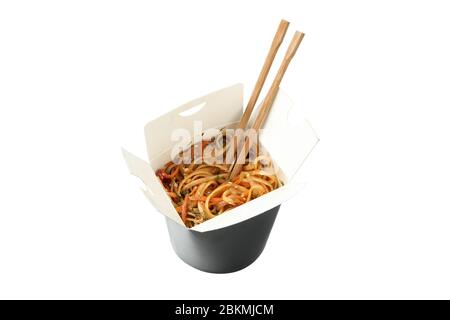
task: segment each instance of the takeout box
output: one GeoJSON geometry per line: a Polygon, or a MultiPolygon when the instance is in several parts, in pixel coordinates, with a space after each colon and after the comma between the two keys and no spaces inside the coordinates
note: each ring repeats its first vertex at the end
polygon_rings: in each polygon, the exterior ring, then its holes
{"type": "Polygon", "coordinates": [[[178,142],[172,140],[172,132],[177,129],[186,129],[194,134],[194,125],[196,121],[202,121],[203,129],[220,128],[238,122],[243,112],[243,84],[236,84],[191,101],[148,123],[145,127],[145,134],[148,157],[148,163],[123,149],[123,154],[131,173],[142,180],[145,186],[142,191],[155,208],[165,216],[173,249],[180,258],[191,266],[206,272],[221,273],[233,272],[246,267],[256,260],[264,248],[281,204],[296,194],[299,184],[293,179],[296,173],[318,141],[318,137],[306,119],[301,119],[293,124],[287,117],[294,104],[280,89],[260,137],[260,143],[268,151],[274,162],[280,169],[278,176],[284,185],[279,188],[191,228],[187,228],[173,206],[155,172],[170,160],[172,147],[178,142]]]}

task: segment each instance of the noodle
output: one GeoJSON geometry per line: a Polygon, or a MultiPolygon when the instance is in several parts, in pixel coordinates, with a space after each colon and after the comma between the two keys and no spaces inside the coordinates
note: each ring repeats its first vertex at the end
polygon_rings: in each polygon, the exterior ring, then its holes
{"type": "MultiPolygon", "coordinates": [[[[203,154],[200,159],[195,159],[194,163],[184,164],[185,163],[176,164],[171,161],[155,172],[162,183],[176,210],[187,227],[192,227],[265,194],[279,188],[282,184],[275,173],[273,163],[269,156],[265,155],[258,156],[255,160],[250,162],[248,158],[240,174],[231,181],[226,180],[231,169],[229,165],[204,163],[203,154]]],[[[201,141],[202,151],[211,142],[201,141]]],[[[191,146],[191,155],[195,147],[191,146]]]]}

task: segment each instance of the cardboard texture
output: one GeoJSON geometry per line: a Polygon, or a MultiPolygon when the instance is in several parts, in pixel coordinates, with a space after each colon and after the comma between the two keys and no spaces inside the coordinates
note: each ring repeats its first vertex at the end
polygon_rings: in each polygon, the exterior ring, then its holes
{"type": "MultiPolygon", "coordinates": [[[[141,179],[145,186],[143,192],[156,209],[170,219],[184,227],[183,223],[154,172],[170,160],[171,149],[178,141],[172,141],[172,130],[182,128],[188,130],[193,133],[194,121],[202,121],[204,130],[212,128],[219,128],[239,121],[243,111],[243,84],[236,84],[191,101],[148,123],[145,127],[145,135],[149,162],[143,160],[123,149],[123,154],[131,174],[141,179]]],[[[280,90],[275,100],[260,137],[260,141],[263,146],[270,154],[274,162],[281,170],[280,178],[285,183],[282,187],[200,224],[188,230],[203,232],[225,228],[257,216],[279,205],[296,194],[300,186],[292,182],[295,175],[318,141],[318,137],[307,120],[303,119],[295,124],[291,124],[288,119],[289,111],[295,104],[280,90]]],[[[257,114],[257,110],[252,114],[257,114]]]]}

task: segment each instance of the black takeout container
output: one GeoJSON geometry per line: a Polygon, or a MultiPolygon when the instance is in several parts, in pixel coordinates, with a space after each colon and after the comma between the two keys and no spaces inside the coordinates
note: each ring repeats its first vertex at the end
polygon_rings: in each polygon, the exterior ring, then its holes
{"type": "Polygon", "coordinates": [[[301,165],[318,142],[318,138],[307,120],[303,119],[300,123],[291,125],[289,112],[294,104],[280,89],[265,124],[264,132],[259,135],[261,143],[281,170],[279,176],[284,186],[189,229],[184,225],[157,177],[155,172],[170,160],[171,150],[175,143],[171,139],[171,133],[179,128],[191,131],[194,123],[201,121],[204,129],[219,128],[224,125],[238,122],[243,113],[243,85],[237,84],[209,94],[191,101],[171,111],[148,123],[145,127],[145,135],[149,162],[145,161],[124,150],[123,154],[131,174],[141,179],[144,184],[142,191],[157,211],[165,216],[172,246],[177,255],[189,265],[200,270],[213,273],[224,273],[237,271],[246,267],[256,260],[263,250],[267,241],[281,204],[297,192],[298,183],[293,179],[301,165]],[[296,142],[289,147],[288,142],[296,142]]]}

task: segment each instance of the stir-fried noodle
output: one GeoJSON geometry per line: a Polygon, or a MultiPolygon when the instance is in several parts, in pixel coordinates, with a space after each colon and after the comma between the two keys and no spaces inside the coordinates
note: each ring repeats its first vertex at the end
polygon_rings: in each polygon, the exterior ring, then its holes
{"type": "MultiPolygon", "coordinates": [[[[192,227],[265,194],[279,188],[282,184],[276,174],[271,158],[267,155],[260,155],[251,160],[247,157],[246,162],[240,174],[230,181],[227,181],[231,166],[227,164],[211,164],[205,160],[202,151],[200,159],[187,164],[170,162],[156,172],[172,202],[176,210],[187,227],[192,227]]],[[[202,141],[199,145],[203,151],[210,142],[202,141]]],[[[195,146],[191,146],[192,152],[195,146]]]]}

